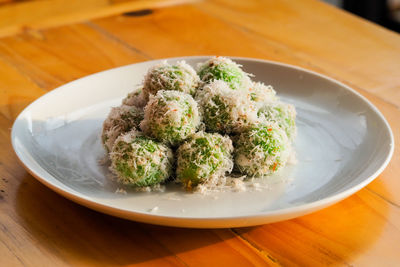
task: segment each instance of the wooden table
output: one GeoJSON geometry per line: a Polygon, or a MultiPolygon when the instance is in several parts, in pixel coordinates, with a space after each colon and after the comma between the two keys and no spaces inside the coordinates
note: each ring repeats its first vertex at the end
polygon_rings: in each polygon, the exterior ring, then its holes
{"type": "MultiPolygon", "coordinates": [[[[162,227],[132,222],[101,214],[78,205],[58,195],[35,180],[18,162],[10,144],[10,127],[20,111],[41,95],[67,82],[95,72],[127,64],[158,58],[210,54],[251,57],[275,60],[300,66],[325,74],[350,85],[376,105],[389,121],[397,141],[400,135],[400,35],[394,33],[320,2],[311,0],[297,1],[241,1],[216,0],[200,2],[193,2],[145,11],[94,19],[68,25],[58,26],[68,20],[56,23],[57,27],[46,29],[39,28],[53,26],[48,22],[10,30],[18,33],[0,38],[0,266],[48,266],[127,265],[162,266],[167,265],[200,266],[293,265],[314,266],[319,265],[400,266],[400,150],[396,149],[391,163],[377,179],[358,193],[331,207],[304,217],[278,223],[248,228],[215,230],[197,230],[162,227]]],[[[145,1],[141,8],[151,6],[152,1],[145,1]]]]}

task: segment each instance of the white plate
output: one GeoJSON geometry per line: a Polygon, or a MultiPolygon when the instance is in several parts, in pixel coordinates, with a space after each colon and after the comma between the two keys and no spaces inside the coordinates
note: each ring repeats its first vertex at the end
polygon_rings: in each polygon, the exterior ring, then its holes
{"type": "MultiPolygon", "coordinates": [[[[322,75],[293,66],[261,60],[241,58],[232,59],[243,65],[246,72],[255,74],[254,79],[273,85],[282,99],[295,105],[298,113],[297,121],[298,136],[295,142],[298,164],[289,166],[277,175],[260,181],[267,189],[242,192],[228,192],[205,195],[187,193],[172,185],[163,192],[140,193],[130,191],[126,194],[114,193],[119,186],[107,179],[108,167],[99,165],[98,161],[104,154],[99,138],[102,123],[111,107],[118,105],[123,97],[141,82],[147,69],[159,61],[145,62],[113,69],[85,77],[62,86],[43,96],[27,107],[17,118],[12,128],[12,141],[15,152],[27,170],[42,183],[62,195],[80,204],[104,213],[132,220],[155,224],[184,227],[213,228],[249,226],[279,221],[303,215],[323,208],[345,198],[364,187],[380,174],[389,162],[395,147],[390,127],[379,111],[363,97],[347,86],[322,75]]],[[[171,63],[183,59],[192,65],[205,60],[209,57],[168,58],[171,63]]]]}

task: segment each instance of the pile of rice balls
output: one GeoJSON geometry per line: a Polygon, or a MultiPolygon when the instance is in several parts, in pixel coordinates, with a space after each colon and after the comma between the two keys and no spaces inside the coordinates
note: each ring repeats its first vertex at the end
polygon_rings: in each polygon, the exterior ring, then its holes
{"type": "Polygon", "coordinates": [[[197,65],[197,71],[183,61],[171,65],[165,61],[149,69],[140,88],[129,94],[123,100],[121,106],[113,108],[104,122],[102,132],[102,142],[109,156],[111,163],[110,169],[120,184],[138,187],[151,187],[171,181],[181,183],[189,191],[202,184],[215,183],[234,173],[251,178],[268,176],[285,166],[292,153],[292,143],[296,135],[295,117],[296,113],[294,106],[280,101],[272,87],[259,82],[252,81],[249,74],[243,71],[240,65],[227,58],[215,57],[197,65]]]}

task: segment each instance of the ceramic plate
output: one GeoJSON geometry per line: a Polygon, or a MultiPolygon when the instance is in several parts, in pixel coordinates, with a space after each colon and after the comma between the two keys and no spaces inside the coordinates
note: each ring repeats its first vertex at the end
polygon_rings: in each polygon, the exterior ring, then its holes
{"type": "MultiPolygon", "coordinates": [[[[141,222],[171,226],[205,228],[239,227],[269,223],[296,217],[324,208],[349,196],[364,187],[380,174],[390,161],[394,147],[393,137],[389,125],[379,111],[363,97],[350,88],[334,80],[311,71],[279,63],[255,59],[231,58],[244,66],[244,70],[255,75],[254,80],[273,85],[282,100],[294,104],[297,110],[298,135],[295,142],[298,164],[287,166],[282,172],[259,181],[259,188],[250,187],[244,192],[228,191],[204,195],[185,192],[175,185],[168,185],[164,192],[135,192],[129,189],[125,194],[116,192],[119,186],[108,179],[109,173],[107,167],[98,163],[105,153],[100,142],[101,126],[111,107],[119,105],[122,98],[142,81],[144,75],[149,67],[159,62],[158,60],[125,66],[98,73],[66,84],[43,96],[27,107],[17,118],[12,128],[12,141],[15,152],[27,170],[42,183],[63,196],[92,209],[112,215],[141,222]]],[[[193,66],[209,57],[168,58],[169,63],[184,59],[193,66]]]]}

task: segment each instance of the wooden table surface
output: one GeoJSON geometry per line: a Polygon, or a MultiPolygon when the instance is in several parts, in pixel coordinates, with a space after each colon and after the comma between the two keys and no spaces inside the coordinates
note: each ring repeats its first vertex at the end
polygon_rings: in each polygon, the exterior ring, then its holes
{"type": "MultiPolygon", "coordinates": [[[[335,205],[318,212],[292,220],[267,225],[237,229],[203,230],[171,228],[136,223],[101,214],[78,205],[58,195],[34,179],[19,163],[11,147],[10,128],[19,112],[38,97],[65,83],[92,73],[127,64],[158,58],[208,54],[250,57],[274,60],[296,65],[322,73],[350,85],[376,105],[388,120],[398,142],[400,133],[400,35],[389,31],[318,1],[311,0],[293,1],[288,0],[242,1],[214,0],[169,6],[151,1],[141,1],[146,4],[135,6],[141,8],[156,5],[151,11],[134,12],[99,18],[101,14],[111,15],[103,10],[98,16],[86,11],[86,21],[81,15],[56,22],[57,18],[41,24],[38,17],[33,23],[17,21],[14,28],[6,28],[0,44],[0,266],[80,266],[125,265],[162,266],[166,265],[193,266],[301,265],[306,266],[331,265],[380,266],[400,266],[400,150],[396,149],[392,160],[384,172],[372,183],[354,195],[335,205]]],[[[124,12],[135,8],[130,7],[114,11],[124,12]]]]}

